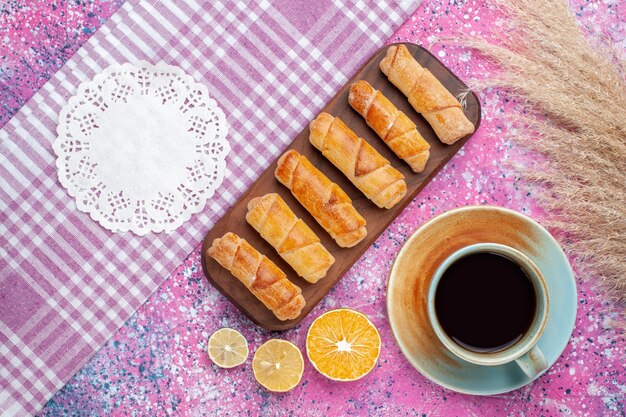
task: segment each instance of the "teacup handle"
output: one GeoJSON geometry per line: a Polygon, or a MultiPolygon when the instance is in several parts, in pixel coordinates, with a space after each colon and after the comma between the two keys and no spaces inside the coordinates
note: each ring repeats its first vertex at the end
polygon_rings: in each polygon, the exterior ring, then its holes
{"type": "Polygon", "coordinates": [[[543,354],[536,344],[532,349],[522,356],[515,360],[525,374],[531,379],[534,379],[537,375],[543,371],[548,368],[548,364],[543,354]]]}

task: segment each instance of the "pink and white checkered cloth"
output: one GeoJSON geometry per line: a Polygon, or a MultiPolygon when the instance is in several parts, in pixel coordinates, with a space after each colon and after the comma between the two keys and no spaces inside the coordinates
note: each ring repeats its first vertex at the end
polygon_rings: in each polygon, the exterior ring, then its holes
{"type": "Polygon", "coordinates": [[[129,0],[73,57],[0,132],[0,384],[0,415],[5,416],[34,414],[133,313],[198,243],[206,232],[355,71],[362,62],[387,40],[419,2],[411,1],[288,0],[220,3],[195,0],[129,0]],[[177,65],[206,86],[225,111],[230,126],[230,147],[224,184],[207,203],[206,209],[170,235],[160,234],[141,237],[130,234],[111,234],[75,207],[74,201],[58,183],[52,147],[59,111],[79,85],[113,63],[134,62],[140,59],[177,65]]]}

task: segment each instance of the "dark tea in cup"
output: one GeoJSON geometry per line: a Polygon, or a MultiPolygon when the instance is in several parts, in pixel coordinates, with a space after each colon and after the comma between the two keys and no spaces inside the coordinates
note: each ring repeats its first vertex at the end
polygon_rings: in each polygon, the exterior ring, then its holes
{"type": "Polygon", "coordinates": [[[478,353],[492,353],[504,350],[520,341],[528,332],[535,318],[537,306],[537,297],[533,283],[524,269],[516,262],[503,255],[492,252],[479,252],[466,255],[455,261],[445,269],[436,288],[434,304],[436,315],[443,331],[456,343],[463,348],[478,353]]]}

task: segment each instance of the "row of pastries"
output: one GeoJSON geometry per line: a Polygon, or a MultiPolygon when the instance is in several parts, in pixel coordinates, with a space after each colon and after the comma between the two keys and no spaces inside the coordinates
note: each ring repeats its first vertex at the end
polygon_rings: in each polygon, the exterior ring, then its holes
{"type": "MultiPolygon", "coordinates": [[[[389,209],[402,201],[407,191],[405,177],[385,158],[338,117],[322,112],[309,125],[309,141],[334,165],[370,200],[378,207],[389,209]]],[[[366,220],[358,213],[347,194],[304,156],[290,149],[278,159],[275,176],[324,229],[341,248],[350,248],[361,242],[367,235],[366,220]]],[[[310,227],[292,211],[285,201],[275,192],[249,200],[246,221],[261,235],[299,276],[311,283],[316,283],[325,276],[335,260],[310,227]]],[[[466,117],[459,102],[430,72],[416,61],[404,45],[391,45],[380,63],[380,69],[407,98],[412,107],[425,118],[443,143],[450,144],[474,132],[474,126],[466,117]]],[[[206,253],[239,279],[279,320],[297,319],[306,303],[300,287],[292,283],[281,269],[242,238],[230,232],[214,240],[206,253]]],[[[430,146],[422,136],[413,122],[379,91],[362,79],[350,86],[348,101],[351,107],[361,115],[367,124],[399,158],[409,165],[413,172],[418,173],[423,171],[430,154],[430,146]]]]}

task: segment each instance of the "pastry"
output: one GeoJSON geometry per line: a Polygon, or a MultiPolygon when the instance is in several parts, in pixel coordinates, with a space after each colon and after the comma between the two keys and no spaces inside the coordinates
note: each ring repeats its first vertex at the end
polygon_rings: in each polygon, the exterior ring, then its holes
{"type": "Polygon", "coordinates": [[[325,276],[328,270],[333,264],[335,259],[324,247],[317,236],[306,224],[303,220],[298,218],[279,195],[272,193],[249,200],[246,221],[263,237],[294,270],[300,276],[313,284],[325,276]]]}
{"type": "Polygon", "coordinates": [[[391,208],[400,201],[406,195],[407,187],[404,177],[400,172],[391,166],[389,162],[364,140],[358,136],[338,118],[323,112],[309,124],[310,133],[309,138],[310,142],[352,182],[366,197],[374,202],[378,207],[391,208]]]}
{"type": "Polygon", "coordinates": [[[379,91],[374,89],[367,81],[360,80],[350,86],[348,100],[350,105],[364,118],[366,122],[399,158],[403,159],[411,168],[416,173],[423,171],[430,154],[430,145],[423,138],[410,118],[397,108],[379,91]]]}
{"type": "Polygon", "coordinates": [[[388,48],[386,56],[380,63],[380,69],[389,79],[408,99],[413,108],[427,120],[439,138],[443,143],[452,144],[465,136],[474,132],[475,127],[466,117],[459,102],[441,83],[429,70],[421,66],[413,57],[404,45],[393,45],[388,48]]]}
{"type": "Polygon", "coordinates": [[[367,234],[365,219],[357,212],[347,194],[320,171],[312,165],[308,159],[294,150],[290,150],[281,156],[278,161],[275,173],[276,178],[291,191],[294,196],[341,247],[352,247],[359,243],[367,234]]]}
{"type": "Polygon", "coordinates": [[[301,293],[301,289],[288,280],[284,272],[265,256],[261,254],[244,239],[230,232],[213,241],[211,247],[207,250],[207,254],[228,270],[238,279],[281,321],[297,318],[306,303],[301,293]]]}

